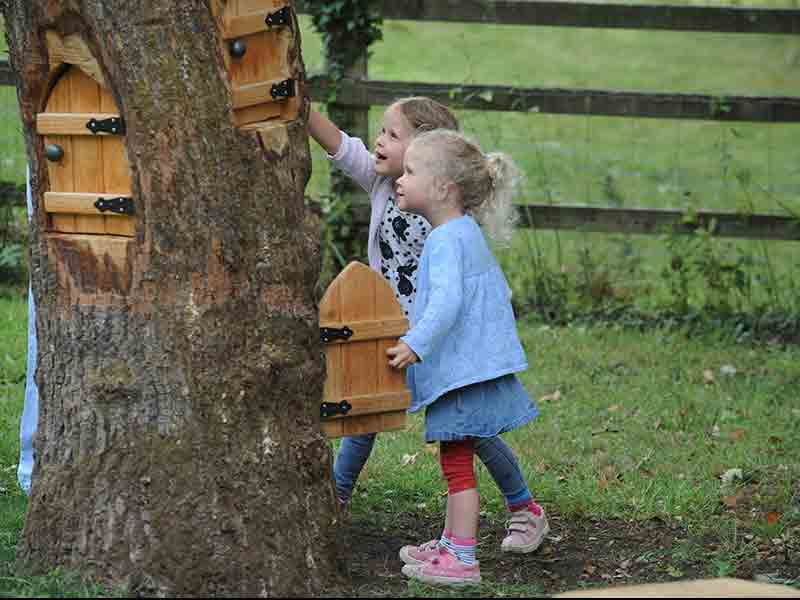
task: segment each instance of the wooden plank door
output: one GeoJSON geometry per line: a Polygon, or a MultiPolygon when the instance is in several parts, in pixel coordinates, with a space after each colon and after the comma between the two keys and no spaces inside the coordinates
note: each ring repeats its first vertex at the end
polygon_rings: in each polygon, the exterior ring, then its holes
{"type": "Polygon", "coordinates": [[[406,410],[410,404],[410,394],[405,383],[405,373],[389,367],[386,351],[408,330],[408,322],[388,283],[377,273],[365,265],[353,262],[329,286],[320,304],[320,327],[339,330],[347,327],[352,333],[348,339],[332,339],[326,346],[327,375],[322,402],[334,404],[346,401],[352,408],[344,415],[336,415],[323,420],[322,429],[330,438],[401,429],[405,426],[406,410]]]}
{"type": "Polygon", "coordinates": [[[301,94],[297,88],[298,82],[293,79],[289,64],[289,51],[294,41],[291,13],[281,12],[291,10],[288,0],[228,0],[223,16],[223,40],[226,45],[224,52],[231,83],[236,124],[242,126],[259,123],[273,119],[293,120],[297,116],[301,94]],[[288,24],[267,25],[267,19],[277,19],[288,14],[288,24]],[[292,94],[288,97],[274,97],[273,89],[283,89],[292,94]],[[234,49],[235,44],[239,45],[240,55],[234,49]]]}
{"type": "MultiPolygon", "coordinates": [[[[100,210],[97,203],[101,200],[118,206],[116,198],[129,199],[132,204],[130,172],[123,137],[112,132],[93,132],[87,125],[92,119],[103,122],[113,118],[123,134],[124,128],[118,109],[110,92],[78,66],[62,64],[53,67],[57,77],[43,111],[37,115],[37,133],[43,136],[45,146],[59,146],[60,157],[49,156],[48,161],[49,188],[44,193],[42,208],[47,214],[46,236],[49,258],[58,281],[60,293],[67,304],[102,306],[124,302],[131,283],[130,267],[135,246],[136,214],[131,215],[112,210],[100,210]]],[[[91,57],[81,55],[85,63],[91,64],[91,57]]]]}
{"type": "Polygon", "coordinates": [[[87,234],[133,236],[135,232],[135,217],[109,210],[102,211],[95,206],[97,200],[131,196],[131,185],[126,152],[121,136],[105,133],[93,133],[86,125],[92,118],[99,121],[120,116],[111,94],[79,68],[70,65],[56,83],[48,99],[45,110],[37,116],[37,132],[44,137],[45,145],[57,145],[63,151],[60,160],[48,160],[50,188],[45,194],[44,205],[49,217],[49,230],[53,232],[87,234]]]}

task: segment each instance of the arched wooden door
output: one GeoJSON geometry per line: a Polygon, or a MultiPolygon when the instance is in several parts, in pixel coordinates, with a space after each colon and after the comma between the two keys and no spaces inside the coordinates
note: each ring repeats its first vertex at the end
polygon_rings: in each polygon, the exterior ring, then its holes
{"type": "Polygon", "coordinates": [[[324,389],[322,430],[330,437],[337,437],[400,429],[404,428],[406,411],[410,404],[410,394],[405,384],[405,373],[389,367],[386,351],[408,330],[408,322],[389,284],[377,273],[363,264],[354,262],[349,264],[329,286],[320,304],[320,327],[323,340],[326,344],[327,376],[324,389]]]}
{"type": "Polygon", "coordinates": [[[124,122],[110,92],[79,66],[62,64],[56,71],[56,78],[42,112],[37,117],[37,133],[43,136],[48,164],[49,187],[44,193],[42,210],[46,212],[46,226],[49,257],[57,274],[60,288],[68,297],[71,304],[104,304],[112,302],[114,297],[124,296],[130,288],[130,255],[133,251],[137,219],[137,211],[131,196],[130,172],[123,138],[125,131],[124,122]]]}

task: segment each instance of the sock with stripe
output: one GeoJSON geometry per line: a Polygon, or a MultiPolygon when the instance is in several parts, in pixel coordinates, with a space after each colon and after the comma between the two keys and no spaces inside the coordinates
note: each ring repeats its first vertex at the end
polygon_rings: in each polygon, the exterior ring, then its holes
{"type": "Polygon", "coordinates": [[[477,540],[474,538],[459,538],[452,536],[446,538],[443,536],[441,544],[447,552],[456,557],[459,561],[468,566],[475,564],[476,560],[476,552],[477,540]]]}

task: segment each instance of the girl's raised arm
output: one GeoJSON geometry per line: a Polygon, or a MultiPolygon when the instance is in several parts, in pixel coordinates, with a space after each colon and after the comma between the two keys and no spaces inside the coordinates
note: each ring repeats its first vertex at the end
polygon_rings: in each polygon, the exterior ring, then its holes
{"type": "Polygon", "coordinates": [[[308,123],[309,134],[323,147],[329,155],[335,155],[339,148],[341,141],[341,133],[338,127],[326,117],[312,109],[310,111],[308,123]]]}

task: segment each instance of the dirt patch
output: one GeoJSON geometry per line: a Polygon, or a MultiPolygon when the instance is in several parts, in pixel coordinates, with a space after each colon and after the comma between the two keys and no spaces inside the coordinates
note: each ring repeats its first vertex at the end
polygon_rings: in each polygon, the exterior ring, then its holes
{"type": "MultiPolygon", "coordinates": [[[[714,561],[722,542],[712,535],[693,539],[684,526],[655,519],[641,522],[564,517],[556,513],[550,515],[551,532],[546,543],[535,553],[528,555],[510,555],[500,552],[500,542],[504,535],[503,524],[482,520],[480,530],[479,556],[483,577],[499,584],[536,586],[548,595],[583,587],[662,582],[715,576],[714,561]]],[[[417,518],[413,515],[373,514],[368,521],[356,516],[342,527],[343,546],[349,554],[348,566],[351,586],[340,592],[345,596],[368,597],[398,596],[407,593],[407,580],[402,574],[398,551],[402,545],[430,540],[440,533],[440,518],[417,518]]],[[[727,576],[748,579],[768,575],[775,581],[799,580],[800,576],[800,541],[795,548],[783,543],[767,553],[753,552],[732,564],[727,576]]]]}

